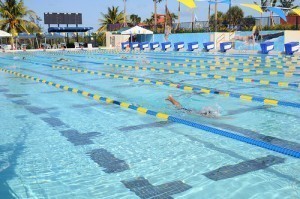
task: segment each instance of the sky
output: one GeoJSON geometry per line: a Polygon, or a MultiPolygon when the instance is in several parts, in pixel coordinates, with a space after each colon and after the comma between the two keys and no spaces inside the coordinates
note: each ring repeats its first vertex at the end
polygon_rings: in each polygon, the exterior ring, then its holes
{"type": "MultiPolygon", "coordinates": [[[[23,0],[28,9],[35,11],[43,20],[45,12],[82,13],[83,17],[83,24],[79,26],[93,27],[95,32],[100,26],[99,20],[101,17],[101,12],[106,13],[108,7],[115,6],[119,6],[122,11],[124,7],[123,0],[23,0]]],[[[153,0],[127,0],[127,15],[136,14],[140,16],[143,20],[150,17],[154,10],[153,0]]],[[[195,11],[195,14],[199,22],[200,21],[206,21],[208,14],[208,2],[197,2],[197,7],[195,11]]],[[[181,22],[187,22],[191,21],[192,11],[186,7],[182,5],[181,8],[181,22]]],[[[178,13],[178,0],[168,0],[168,7],[171,12],[178,13]]],[[[256,16],[260,16],[257,12],[252,10],[248,8],[242,7],[244,11],[245,16],[249,15],[256,16]]],[[[253,0],[232,0],[232,5],[238,5],[241,3],[253,3],[253,0]]],[[[162,3],[158,4],[158,13],[164,13],[165,0],[162,3]]],[[[220,4],[218,10],[224,12],[226,12],[228,8],[228,4],[220,4]]],[[[296,5],[300,5],[300,0],[296,0],[294,4],[296,5]]],[[[44,31],[46,31],[48,27],[44,26],[44,31]]],[[[211,12],[214,13],[213,9],[211,12]]]]}

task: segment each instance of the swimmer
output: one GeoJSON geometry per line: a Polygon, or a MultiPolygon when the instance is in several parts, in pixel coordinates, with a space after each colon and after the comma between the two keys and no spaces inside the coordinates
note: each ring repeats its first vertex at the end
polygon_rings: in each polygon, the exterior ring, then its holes
{"type": "Polygon", "coordinates": [[[127,57],[123,55],[122,54],[121,59],[127,60],[127,57]]]}
{"type": "Polygon", "coordinates": [[[63,58],[59,58],[61,59],[56,60],[57,62],[64,61],[68,61],[70,60],[63,58]]]}
{"type": "Polygon", "coordinates": [[[169,95],[167,99],[166,100],[170,101],[174,106],[180,110],[187,111],[185,112],[191,113],[195,113],[205,117],[214,118],[220,117],[220,113],[219,110],[216,110],[210,107],[204,107],[202,110],[198,111],[194,111],[190,109],[185,108],[177,101],[171,96],[173,95],[169,95]]]}
{"type": "Polygon", "coordinates": [[[22,60],[20,59],[25,60],[26,58],[27,57],[23,57],[21,58],[17,56],[13,57],[14,60],[22,60]]]}

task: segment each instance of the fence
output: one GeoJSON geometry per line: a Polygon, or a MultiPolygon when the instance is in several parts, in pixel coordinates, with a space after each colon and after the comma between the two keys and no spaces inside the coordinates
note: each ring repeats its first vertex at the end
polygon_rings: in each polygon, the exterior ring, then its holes
{"type": "MultiPolygon", "coordinates": [[[[239,31],[247,30],[251,30],[254,25],[261,26],[266,29],[270,28],[271,30],[274,25],[283,25],[282,28],[288,27],[287,25],[291,26],[290,28],[298,30],[300,27],[300,16],[287,16],[287,22],[283,21],[280,17],[276,16],[271,17],[256,17],[244,18],[240,21],[238,25],[233,25],[224,20],[223,21],[219,20],[217,22],[217,29],[215,26],[215,21],[198,21],[192,22],[172,23],[172,32],[208,32],[216,30],[220,31],[241,30],[239,31]]],[[[157,33],[164,33],[164,24],[159,24],[155,27],[152,25],[144,25],[143,23],[142,27],[152,30],[157,33]]],[[[109,32],[110,31],[116,31],[124,27],[124,24],[109,24],[107,28],[109,32]]],[[[132,24],[128,24],[129,28],[133,26],[132,24]]]]}

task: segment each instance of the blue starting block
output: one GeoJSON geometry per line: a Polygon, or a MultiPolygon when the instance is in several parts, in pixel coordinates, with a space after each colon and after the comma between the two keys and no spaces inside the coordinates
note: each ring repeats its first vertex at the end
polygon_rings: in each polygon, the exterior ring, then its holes
{"type": "Polygon", "coordinates": [[[129,42],[122,42],[121,45],[121,49],[123,50],[127,49],[126,48],[129,44],[129,42]]]}
{"type": "Polygon", "coordinates": [[[145,50],[145,48],[149,48],[149,42],[141,42],[140,45],[140,50],[145,50]]]}
{"type": "Polygon", "coordinates": [[[230,49],[232,48],[232,42],[222,42],[224,43],[220,43],[220,48],[221,52],[225,52],[230,49]]]}
{"type": "Polygon", "coordinates": [[[268,54],[270,51],[274,49],[274,42],[265,42],[260,44],[262,53],[264,54],[268,54]]]}
{"type": "Polygon", "coordinates": [[[175,51],[179,51],[179,50],[184,48],[184,42],[176,42],[178,43],[174,43],[174,49],[175,51]]]}
{"type": "Polygon", "coordinates": [[[150,48],[151,50],[155,50],[156,48],[160,47],[160,46],[159,42],[153,42],[151,43],[150,44],[150,48]]]}
{"type": "Polygon", "coordinates": [[[130,48],[133,50],[137,48],[139,48],[139,42],[131,42],[130,44],[130,48]]]}
{"type": "Polygon", "coordinates": [[[190,42],[192,43],[188,43],[188,49],[186,50],[190,51],[194,51],[194,50],[199,48],[199,46],[198,42],[190,42]]]}
{"type": "Polygon", "coordinates": [[[204,49],[207,51],[211,50],[215,48],[214,42],[205,42],[207,43],[203,43],[204,49]]]}
{"type": "Polygon", "coordinates": [[[293,55],[295,51],[296,52],[299,51],[300,48],[299,43],[300,42],[289,42],[291,43],[286,43],[285,46],[285,51],[287,55],[293,55]]]}
{"type": "Polygon", "coordinates": [[[170,48],[171,48],[172,45],[171,42],[165,42],[160,44],[162,45],[162,50],[165,51],[170,48]]]}

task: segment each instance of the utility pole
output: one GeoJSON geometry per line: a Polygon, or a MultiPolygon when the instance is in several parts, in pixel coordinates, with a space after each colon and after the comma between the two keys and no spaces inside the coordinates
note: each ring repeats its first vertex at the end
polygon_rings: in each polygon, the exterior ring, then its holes
{"type": "Polygon", "coordinates": [[[178,4],[179,2],[178,7],[178,26],[176,27],[180,28],[180,5],[181,5],[179,1],[178,4]]]}
{"type": "Polygon", "coordinates": [[[208,29],[210,26],[210,22],[211,8],[211,4],[209,0],[208,14],[208,29]]]}
{"type": "Polygon", "coordinates": [[[219,31],[218,30],[217,23],[218,16],[217,18],[217,11],[218,13],[217,8],[218,10],[217,4],[217,0],[215,0],[215,32],[219,31]]]}
{"type": "Polygon", "coordinates": [[[127,25],[126,18],[126,0],[123,0],[124,4],[124,27],[128,26],[127,25]]]}

